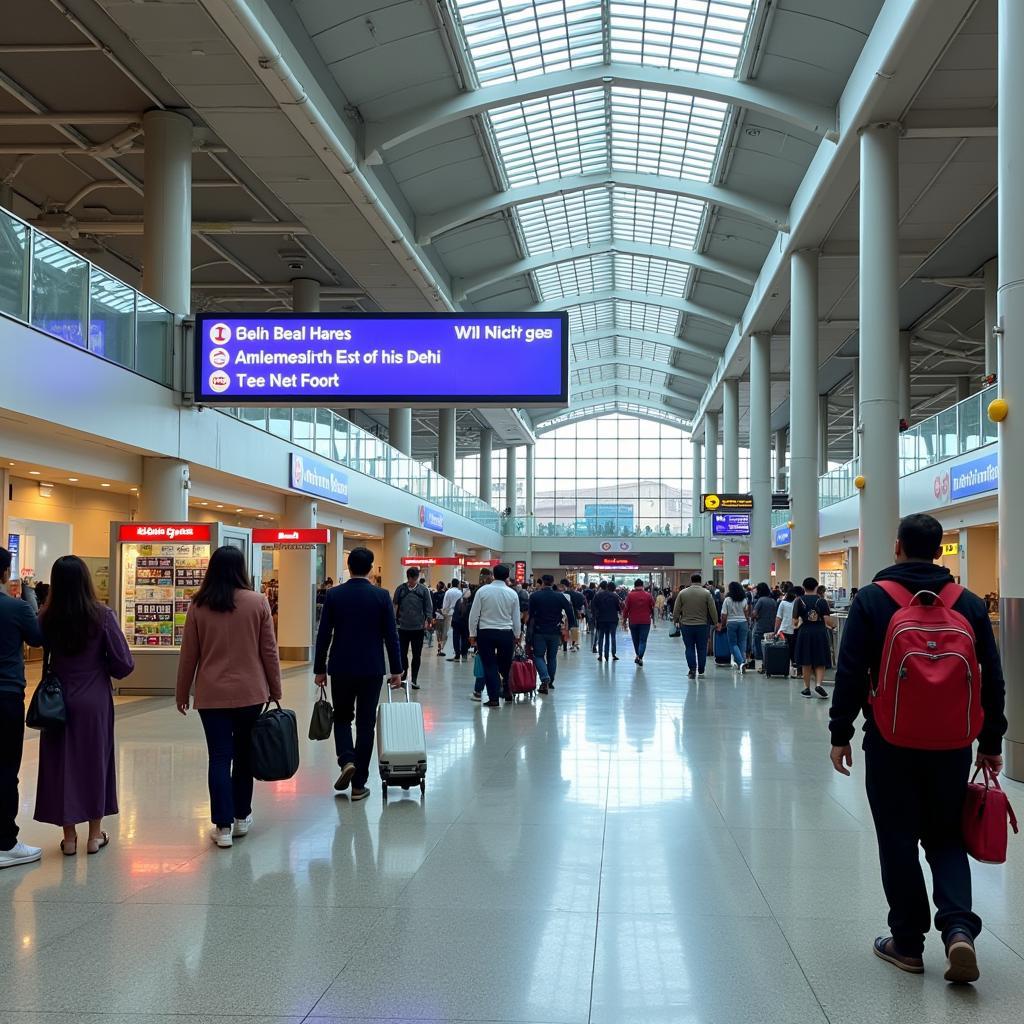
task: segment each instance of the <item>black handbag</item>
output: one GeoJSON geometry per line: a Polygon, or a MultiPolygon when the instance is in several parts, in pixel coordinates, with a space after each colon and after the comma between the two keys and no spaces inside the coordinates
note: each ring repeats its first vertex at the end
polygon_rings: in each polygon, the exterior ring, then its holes
{"type": "Polygon", "coordinates": [[[295,776],[299,766],[299,748],[296,716],[294,711],[282,709],[279,702],[274,701],[276,708],[271,708],[271,701],[266,704],[251,731],[251,757],[253,778],[262,781],[282,781],[295,776]]]}
{"type": "Polygon", "coordinates": [[[26,716],[26,725],[30,728],[38,730],[64,728],[67,721],[67,711],[62,683],[57,676],[49,671],[49,653],[44,650],[43,666],[41,680],[32,696],[26,716]]]}
{"type": "Polygon", "coordinates": [[[323,690],[319,688],[319,697],[314,703],[309,727],[308,738],[314,741],[320,741],[329,739],[332,731],[334,714],[332,705],[326,700],[323,690]]]}

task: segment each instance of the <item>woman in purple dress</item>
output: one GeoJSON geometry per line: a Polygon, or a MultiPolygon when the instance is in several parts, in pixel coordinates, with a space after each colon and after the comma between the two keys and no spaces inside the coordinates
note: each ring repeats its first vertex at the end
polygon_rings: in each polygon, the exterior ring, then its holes
{"type": "Polygon", "coordinates": [[[95,854],[109,843],[109,835],[102,830],[102,818],[118,812],[116,791],[112,678],[122,679],[133,671],[134,663],[125,638],[112,611],[97,599],[88,567],[78,556],[62,556],[53,565],[48,598],[39,615],[49,670],[62,682],[68,719],[64,729],[48,729],[41,732],[35,820],[63,827],[62,852],[69,857],[77,852],[77,824],[88,821],[87,853],[95,854]]]}

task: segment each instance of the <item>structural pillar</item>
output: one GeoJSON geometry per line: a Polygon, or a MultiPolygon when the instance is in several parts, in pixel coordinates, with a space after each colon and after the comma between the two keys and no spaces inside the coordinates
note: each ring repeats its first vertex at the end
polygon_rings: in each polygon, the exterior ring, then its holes
{"type": "MultiPolygon", "coordinates": [[[[278,553],[279,565],[278,642],[281,661],[311,661],[315,619],[315,604],[316,592],[315,566],[316,552],[312,550],[282,548],[278,553]]],[[[286,508],[283,526],[299,529],[311,529],[317,527],[317,505],[315,500],[290,494],[286,499],[286,508]]]]}
{"type": "Polygon", "coordinates": [[[1007,775],[1024,782],[1024,579],[1024,563],[1017,550],[1020,511],[1024,504],[1024,119],[1020,117],[1024,94],[1024,63],[1019,59],[1024,45],[1024,5],[1017,0],[998,0],[998,249],[997,368],[1000,396],[1010,404],[1009,415],[998,425],[999,455],[998,520],[1001,656],[1007,685],[1006,702],[1007,730],[1004,747],[1007,775]]]}
{"type": "Polygon", "coordinates": [[[315,313],[320,312],[321,288],[320,282],[314,279],[304,278],[297,278],[292,280],[292,312],[315,313]]]}
{"type": "Polygon", "coordinates": [[[775,459],[775,490],[781,493],[786,492],[787,486],[786,476],[787,454],[787,430],[783,427],[775,431],[774,439],[775,459]]]}
{"type": "Polygon", "coordinates": [[[790,407],[790,495],[793,526],[790,551],[792,579],[797,582],[810,575],[818,575],[818,495],[817,474],[818,418],[817,384],[818,368],[818,252],[811,250],[798,250],[791,255],[790,407]]]}
{"type": "Polygon", "coordinates": [[[187,116],[165,110],[152,110],[143,115],[144,141],[144,176],[143,292],[176,314],[187,315],[191,307],[191,265],[192,122],[187,116]]]}
{"type": "Polygon", "coordinates": [[[493,441],[493,430],[489,428],[481,428],[479,436],[480,457],[479,470],[479,499],[489,505],[493,503],[492,453],[493,441]]]}
{"type": "Polygon", "coordinates": [[[402,565],[401,559],[409,555],[411,544],[411,529],[407,526],[387,523],[384,528],[381,563],[379,567],[382,587],[392,593],[405,578],[405,570],[402,565]]]}
{"type": "Polygon", "coordinates": [[[912,369],[911,358],[912,336],[910,331],[901,331],[899,335],[899,363],[898,382],[899,418],[906,421],[909,427],[911,422],[912,406],[912,384],[911,377],[912,369]]]}
{"type": "Polygon", "coordinates": [[[525,470],[526,478],[525,484],[526,498],[525,514],[532,517],[535,513],[536,484],[535,445],[531,444],[526,447],[526,466],[525,470]]]}
{"type": "Polygon", "coordinates": [[[9,503],[10,475],[7,469],[0,469],[0,546],[7,547],[9,534],[9,503]]]}
{"type": "Polygon", "coordinates": [[[829,470],[829,410],[830,406],[829,395],[825,393],[818,396],[818,444],[817,448],[818,456],[817,468],[819,477],[825,475],[829,470]]]}
{"type": "Polygon", "coordinates": [[[726,492],[739,492],[739,378],[726,378],[723,382],[723,407],[722,418],[723,472],[722,489],[726,492]]]}
{"type": "Polygon", "coordinates": [[[449,480],[454,480],[456,472],[456,410],[452,408],[438,409],[438,471],[441,476],[449,480]]]}
{"type": "Polygon", "coordinates": [[[985,264],[983,270],[984,277],[985,311],[985,376],[995,375],[998,371],[997,337],[995,331],[997,320],[998,259],[992,259],[985,264]]]}
{"type": "Polygon", "coordinates": [[[326,547],[325,556],[325,578],[331,578],[335,585],[342,583],[345,578],[346,567],[344,556],[344,533],[341,528],[331,526],[330,531],[330,540],[326,547]]]}
{"type": "Polygon", "coordinates": [[[704,490],[707,493],[717,492],[719,488],[718,479],[718,445],[719,413],[707,411],[704,417],[704,490]]]}
{"type": "MultiPolygon", "coordinates": [[[[435,537],[432,546],[432,552],[439,557],[452,558],[456,556],[456,543],[453,538],[443,537],[435,537]]],[[[451,579],[455,575],[459,575],[456,571],[456,567],[442,566],[434,581],[436,586],[437,579],[451,579]]]]}
{"type": "Polygon", "coordinates": [[[756,582],[769,581],[771,556],[771,499],[772,489],[771,468],[770,391],[771,387],[770,368],[771,335],[765,332],[750,336],[749,451],[750,455],[750,480],[753,503],[749,548],[750,552],[750,579],[756,582]]]}
{"type": "Polygon", "coordinates": [[[860,392],[862,435],[861,471],[866,483],[860,494],[860,579],[869,580],[890,563],[899,517],[899,375],[891,373],[891,354],[899,351],[898,186],[898,146],[900,126],[892,122],[868,126],[860,131],[860,253],[859,296],[860,392]]]}
{"type": "Polygon", "coordinates": [[[505,506],[510,509],[513,516],[517,514],[518,509],[517,490],[518,478],[517,455],[517,446],[511,446],[506,449],[506,469],[505,506]]]}
{"type": "Polygon", "coordinates": [[[692,506],[693,534],[702,537],[701,573],[707,574],[711,568],[708,562],[709,541],[707,535],[708,531],[705,527],[704,516],[700,510],[700,497],[703,482],[702,461],[702,442],[694,433],[691,437],[692,482],[693,497],[692,506]]]}
{"type": "Polygon", "coordinates": [[[189,519],[188,497],[190,484],[188,464],[178,460],[147,456],[142,459],[142,478],[139,499],[139,517],[142,522],[184,523],[189,519]]]}
{"type": "Polygon", "coordinates": [[[411,408],[390,408],[389,413],[389,442],[391,446],[407,456],[411,456],[412,448],[412,431],[411,408]]]}
{"type": "Polygon", "coordinates": [[[851,419],[852,441],[852,458],[855,460],[860,458],[860,362],[859,357],[853,360],[851,383],[852,399],[851,419]]]}

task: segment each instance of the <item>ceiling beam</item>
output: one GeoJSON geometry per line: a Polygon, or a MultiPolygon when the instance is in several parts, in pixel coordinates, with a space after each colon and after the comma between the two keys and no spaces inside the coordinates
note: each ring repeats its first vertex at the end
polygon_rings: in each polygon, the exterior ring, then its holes
{"type": "MultiPolygon", "coordinates": [[[[672,401],[683,403],[690,409],[697,409],[698,399],[655,384],[646,383],[622,378],[613,378],[594,384],[582,385],[577,389],[570,388],[570,392],[574,399],[598,390],[627,388],[644,392],[648,394],[672,401]]],[[[641,405],[643,400],[638,398],[636,402],[641,405]]]]}
{"type": "Polygon", "coordinates": [[[619,329],[613,327],[591,332],[572,333],[571,338],[572,346],[618,338],[666,346],[678,351],[698,356],[709,361],[717,361],[721,355],[721,351],[713,347],[685,340],[670,334],[626,328],[619,329]]]}
{"type": "Polygon", "coordinates": [[[366,130],[365,157],[368,163],[380,163],[384,151],[460,119],[534,99],[583,89],[613,87],[653,90],[722,102],[774,117],[822,137],[833,139],[837,137],[836,109],[776,92],[750,82],[728,77],[613,62],[546,74],[482,88],[436,103],[425,105],[385,122],[368,124],[366,130]]]}
{"type": "Polygon", "coordinates": [[[571,295],[543,301],[528,309],[532,312],[547,312],[558,311],[577,306],[606,301],[616,301],[631,302],[660,307],[691,315],[713,320],[731,328],[737,323],[735,317],[721,311],[710,309],[684,298],[623,289],[612,289],[589,293],[571,295]]]}
{"type": "MultiPolygon", "coordinates": [[[[84,235],[111,236],[132,235],[143,235],[145,226],[142,219],[121,219],[86,221],[69,217],[43,218],[28,223],[51,235],[77,237],[84,235]]],[[[196,234],[231,235],[306,235],[310,233],[305,225],[298,222],[244,221],[193,221],[191,230],[196,234]]]]}
{"type": "Polygon", "coordinates": [[[691,421],[676,410],[660,404],[650,406],[647,411],[626,409],[627,400],[612,398],[570,405],[567,409],[553,410],[549,415],[536,418],[534,424],[535,432],[539,435],[564,425],[601,417],[616,412],[659,423],[668,423],[684,430],[689,430],[692,426],[691,421]],[[558,419],[567,413],[571,414],[568,418],[558,419]],[[612,409],[602,408],[611,405],[612,409]]]}
{"type": "Polygon", "coordinates": [[[788,231],[788,212],[786,208],[734,190],[699,180],[615,170],[569,176],[515,188],[458,204],[435,213],[416,217],[416,237],[420,245],[427,245],[436,237],[461,226],[522,204],[593,189],[619,187],[679,196],[721,207],[751,218],[778,231],[788,231]]]}
{"type": "Polygon", "coordinates": [[[709,375],[696,373],[670,364],[623,355],[625,356],[609,356],[573,362],[569,365],[572,371],[579,371],[598,368],[608,365],[635,367],[679,378],[706,387],[708,383],[709,375]]]}
{"type": "Polygon", "coordinates": [[[57,111],[45,111],[40,113],[10,112],[0,113],[0,126],[8,127],[25,126],[92,125],[142,124],[143,112],[115,111],[111,112],[99,111],[90,112],[80,111],[61,112],[57,111]]]}
{"type": "Polygon", "coordinates": [[[608,254],[623,254],[664,260],[676,264],[723,275],[749,288],[753,286],[755,274],[738,266],[701,253],[668,246],[622,241],[611,241],[594,245],[582,245],[539,254],[494,267],[469,277],[452,279],[453,295],[458,300],[465,298],[468,293],[517,276],[576,260],[608,254]]]}

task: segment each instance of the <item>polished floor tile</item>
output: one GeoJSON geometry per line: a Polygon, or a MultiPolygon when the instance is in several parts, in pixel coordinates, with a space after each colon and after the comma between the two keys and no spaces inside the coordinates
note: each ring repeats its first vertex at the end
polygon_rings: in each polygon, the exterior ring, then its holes
{"type": "MultiPolygon", "coordinates": [[[[105,822],[113,843],[99,857],[62,858],[57,851],[58,830],[31,821],[39,743],[30,735],[22,775],[23,839],[45,847],[42,864],[0,872],[0,1024],[231,1024],[739,1024],[874,1024],[878,1021],[997,1024],[1018,1020],[1024,985],[1024,841],[1013,841],[1006,866],[974,866],[976,905],[987,925],[979,944],[984,974],[976,992],[953,992],[941,982],[942,953],[933,937],[925,978],[909,979],[874,959],[869,946],[887,916],[860,763],[851,780],[834,775],[827,760],[827,702],[800,699],[796,684],[710,669],[704,680],[687,682],[679,644],[658,630],[640,670],[625,650],[619,663],[600,666],[586,651],[563,658],[554,695],[491,710],[472,702],[470,667],[426,658],[420,693],[428,739],[427,793],[392,791],[386,803],[373,770],[370,800],[356,804],[332,791],[337,769],[332,742],[302,744],[302,766],[293,780],[256,786],[253,831],[228,851],[210,844],[205,745],[197,716],[181,719],[166,698],[135,702],[117,714],[117,763],[121,813],[105,822]]],[[[304,671],[286,679],[286,700],[304,727],[314,694],[304,671]]],[[[1012,800],[1024,807],[1024,787],[1007,783],[1012,800]]]]}

